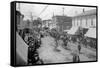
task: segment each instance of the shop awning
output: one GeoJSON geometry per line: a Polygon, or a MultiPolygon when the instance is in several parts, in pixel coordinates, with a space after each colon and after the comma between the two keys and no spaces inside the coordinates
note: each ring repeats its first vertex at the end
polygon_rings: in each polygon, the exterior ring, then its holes
{"type": "Polygon", "coordinates": [[[64,32],[68,32],[70,30],[64,30],[64,32]]]}
{"type": "Polygon", "coordinates": [[[87,37],[96,38],[96,28],[89,28],[89,29],[85,35],[87,37]]]}
{"type": "Polygon", "coordinates": [[[68,32],[68,34],[72,34],[73,35],[77,32],[78,28],[79,27],[72,27],[68,32]]]}

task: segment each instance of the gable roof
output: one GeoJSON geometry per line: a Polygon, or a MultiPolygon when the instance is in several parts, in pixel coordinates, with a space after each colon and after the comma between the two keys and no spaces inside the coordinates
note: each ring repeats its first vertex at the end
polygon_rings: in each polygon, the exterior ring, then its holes
{"type": "Polygon", "coordinates": [[[96,10],[97,9],[91,9],[93,10],[89,10],[79,14],[73,17],[77,17],[89,15],[95,15],[97,13],[96,10]]]}
{"type": "Polygon", "coordinates": [[[53,16],[52,18],[56,18],[58,22],[62,22],[60,23],[65,22],[71,22],[72,21],[71,17],[65,16],[55,15],[57,16],[53,16]]]}

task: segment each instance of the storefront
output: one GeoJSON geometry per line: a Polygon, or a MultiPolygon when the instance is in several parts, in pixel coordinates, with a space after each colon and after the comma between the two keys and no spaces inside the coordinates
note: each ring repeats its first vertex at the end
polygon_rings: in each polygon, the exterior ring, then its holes
{"type": "Polygon", "coordinates": [[[90,47],[96,48],[96,40],[97,42],[96,35],[96,28],[89,28],[89,29],[85,35],[86,39],[86,45],[90,47]]]}
{"type": "Polygon", "coordinates": [[[71,40],[77,42],[79,42],[80,41],[81,43],[84,38],[84,35],[87,33],[88,29],[86,28],[76,27],[72,27],[72,29],[67,33],[71,36],[71,40]]]}
{"type": "Polygon", "coordinates": [[[68,32],[68,34],[75,35],[75,34],[78,29],[78,27],[72,27],[68,32]]]}
{"type": "Polygon", "coordinates": [[[96,38],[96,28],[89,28],[89,29],[85,35],[86,37],[95,38],[96,38]]]}
{"type": "Polygon", "coordinates": [[[69,37],[70,35],[70,40],[74,42],[78,41],[77,40],[77,37],[76,32],[77,32],[79,28],[77,27],[72,27],[68,32],[69,37]]]}

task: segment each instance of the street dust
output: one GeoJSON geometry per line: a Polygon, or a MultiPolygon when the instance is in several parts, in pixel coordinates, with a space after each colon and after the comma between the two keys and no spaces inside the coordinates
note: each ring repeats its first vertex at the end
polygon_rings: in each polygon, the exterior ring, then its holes
{"type": "Polygon", "coordinates": [[[41,60],[43,60],[44,63],[58,63],[67,62],[71,62],[72,60],[68,58],[68,54],[67,54],[66,50],[65,50],[60,46],[58,46],[59,50],[60,51],[57,51],[55,39],[54,38],[50,36],[47,36],[41,39],[41,41],[42,43],[39,49],[38,50],[39,56],[41,60]]]}

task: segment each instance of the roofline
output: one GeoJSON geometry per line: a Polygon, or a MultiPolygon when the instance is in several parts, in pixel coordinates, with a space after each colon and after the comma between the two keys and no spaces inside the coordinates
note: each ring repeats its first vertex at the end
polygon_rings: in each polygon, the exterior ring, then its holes
{"type": "Polygon", "coordinates": [[[72,6],[85,7],[96,7],[97,8],[99,6],[93,5],[84,5],[80,4],[82,5],[76,4],[68,4],[56,3],[51,3],[41,2],[37,2],[25,1],[13,1],[11,2],[20,3],[24,3],[37,4],[41,4],[54,5],[59,5],[68,6],[72,6]]]}
{"type": "Polygon", "coordinates": [[[75,16],[73,16],[73,18],[78,17],[87,16],[92,15],[96,15],[97,12],[96,9],[92,9],[94,10],[90,10],[84,12],[84,13],[85,14],[85,12],[94,11],[95,10],[96,11],[90,14],[88,13],[87,15],[82,15],[83,13],[81,13],[75,16]]]}

